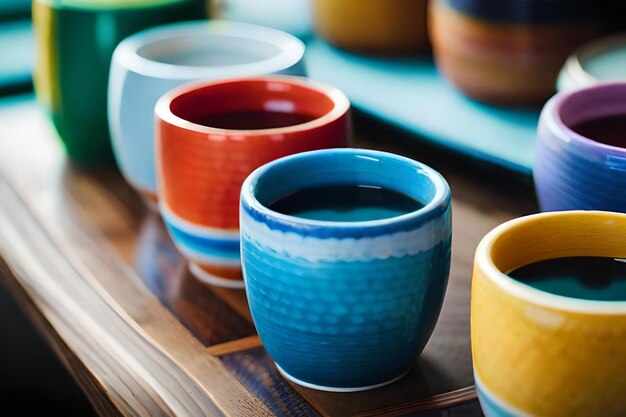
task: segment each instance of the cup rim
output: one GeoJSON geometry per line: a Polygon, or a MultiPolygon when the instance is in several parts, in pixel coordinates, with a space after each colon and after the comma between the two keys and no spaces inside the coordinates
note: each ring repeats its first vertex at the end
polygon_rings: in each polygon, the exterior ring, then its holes
{"type": "Polygon", "coordinates": [[[491,254],[493,246],[501,236],[522,225],[547,219],[587,216],[610,221],[616,218],[626,219],[626,214],[613,212],[575,210],[573,211],[550,212],[535,214],[514,219],[497,226],[482,239],[477,248],[475,258],[475,267],[481,269],[485,277],[506,292],[530,303],[557,310],[565,310],[578,313],[597,314],[626,314],[626,301],[613,301],[589,300],[559,295],[540,290],[516,280],[503,272],[494,264],[491,254]]]}
{"type": "Polygon", "coordinates": [[[161,79],[184,80],[223,78],[225,73],[232,77],[238,77],[257,74],[269,74],[288,69],[302,61],[305,50],[305,45],[300,39],[288,33],[272,28],[246,23],[223,20],[193,20],[189,21],[168,24],[147,29],[130,36],[121,42],[115,49],[112,62],[138,74],[161,79]],[[270,44],[276,47],[281,51],[276,55],[266,59],[248,63],[218,66],[202,66],[180,65],[162,62],[146,58],[138,53],[141,48],[174,38],[192,39],[200,36],[226,36],[270,44]]]}
{"type": "Polygon", "coordinates": [[[576,143],[588,149],[600,149],[615,155],[626,157],[626,147],[621,147],[603,143],[584,136],[575,131],[566,124],[564,122],[561,114],[562,108],[566,102],[577,96],[605,90],[620,88],[626,93],[626,81],[622,82],[610,82],[600,83],[577,90],[558,93],[548,101],[544,110],[550,116],[546,122],[553,134],[562,141],[567,143],[573,140],[576,143]]]}
{"type": "Polygon", "coordinates": [[[183,129],[199,133],[224,135],[259,136],[289,134],[317,128],[331,123],[345,115],[350,110],[350,102],[346,95],[338,89],[327,84],[299,76],[283,75],[267,75],[251,77],[235,78],[205,82],[192,82],[171,90],[159,99],[155,107],[155,115],[165,122],[183,129]],[[201,88],[208,88],[221,85],[241,83],[256,83],[258,82],[288,84],[292,86],[309,89],[324,95],[332,101],[333,105],[332,109],[322,116],[304,123],[281,127],[248,130],[240,129],[224,129],[207,126],[191,122],[176,115],[171,111],[171,104],[174,99],[201,88]]]}
{"type": "MultiPolygon", "coordinates": [[[[582,85],[587,86],[598,83],[609,82],[617,82],[620,80],[601,80],[585,69],[584,63],[617,46],[622,45],[626,46],[626,33],[621,33],[593,40],[582,45],[569,57],[563,69],[563,77],[571,78],[574,83],[582,82],[582,85]]],[[[565,84],[564,79],[559,84],[565,84]]]]}
{"type": "Polygon", "coordinates": [[[406,157],[388,152],[356,148],[337,148],[310,151],[283,157],[268,163],[258,168],[247,177],[243,184],[241,194],[241,200],[253,210],[268,218],[275,219],[283,223],[306,228],[314,227],[347,230],[357,230],[370,229],[411,222],[435,212],[439,209],[447,209],[450,204],[450,189],[447,182],[441,174],[432,168],[422,163],[406,157]],[[375,220],[350,222],[342,221],[330,221],[307,219],[280,213],[269,208],[258,200],[254,192],[255,186],[261,176],[283,164],[305,159],[328,156],[335,154],[360,157],[367,159],[388,159],[408,163],[414,166],[418,172],[426,176],[435,187],[435,194],[427,204],[417,210],[398,216],[375,220]]]}

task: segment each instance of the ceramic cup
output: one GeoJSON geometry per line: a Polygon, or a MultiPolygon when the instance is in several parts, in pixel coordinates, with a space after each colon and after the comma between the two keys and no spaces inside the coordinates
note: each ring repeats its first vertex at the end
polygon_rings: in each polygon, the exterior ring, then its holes
{"type": "Polygon", "coordinates": [[[578,91],[558,94],[547,103],[541,114],[539,125],[534,172],[535,183],[540,206],[543,211],[574,210],[598,210],[626,212],[626,131],[624,135],[624,147],[610,146],[583,136],[571,129],[581,123],[609,116],[626,115],[626,82],[615,84],[602,84],[578,91]]]}
{"type": "Polygon", "coordinates": [[[230,80],[198,84],[182,87],[166,94],[156,105],[156,154],[160,209],[174,242],[190,263],[191,272],[205,282],[217,285],[242,288],[239,242],[239,192],[244,179],[257,167],[280,157],[310,150],[348,146],[349,138],[349,102],[345,95],[335,88],[299,77],[285,76],[273,76],[230,80]],[[225,129],[199,124],[209,116],[235,112],[253,113],[265,120],[271,119],[275,113],[307,116],[309,121],[289,126],[260,129],[225,129]]]}
{"type": "Polygon", "coordinates": [[[322,0],[314,0],[315,28],[317,34],[330,43],[338,47],[352,51],[379,54],[386,54],[407,53],[425,50],[428,46],[426,23],[427,0],[322,0]]]}
{"type": "Polygon", "coordinates": [[[33,11],[38,50],[35,79],[38,99],[50,113],[52,120],[70,158],[79,165],[92,166],[110,165],[114,162],[107,123],[107,89],[111,59],[114,49],[121,40],[134,33],[145,28],[175,21],[201,18],[206,16],[204,0],[34,0],[33,11]]]}
{"type": "Polygon", "coordinates": [[[319,390],[351,392],[374,388],[394,382],[408,372],[428,340],[438,318],[448,280],[451,236],[450,193],[447,183],[439,173],[420,163],[397,155],[369,150],[346,149],[309,152],[280,159],[258,169],[247,178],[242,188],[240,214],[241,218],[242,258],[248,301],[256,328],[265,348],[285,377],[298,384],[319,390]],[[423,208],[399,216],[370,221],[342,222],[313,220],[282,214],[267,207],[269,203],[299,190],[328,185],[369,185],[397,191],[425,204],[423,208]]]}
{"type": "Polygon", "coordinates": [[[448,79],[466,95],[480,101],[497,105],[528,106],[540,104],[552,95],[559,71],[568,56],[577,46],[604,31],[599,4],[581,0],[512,0],[504,2],[500,0],[434,0],[430,9],[430,33],[437,66],[448,79]]]}
{"type": "Polygon", "coordinates": [[[312,0],[219,0],[212,3],[215,5],[216,15],[223,19],[231,20],[261,25],[281,30],[304,39],[309,38],[312,33],[312,16],[311,6],[312,0]]]}
{"type": "Polygon", "coordinates": [[[556,295],[526,285],[509,277],[509,272],[526,265],[555,258],[584,256],[626,258],[626,215],[617,213],[572,211],[540,214],[516,219],[497,227],[482,240],[476,252],[471,301],[471,335],[475,380],[483,410],[487,417],[522,416],[620,416],[626,411],[626,375],[626,302],[585,300],[556,295]]]}
{"type": "Polygon", "coordinates": [[[614,81],[626,81],[626,34],[622,34],[596,40],[582,46],[568,58],[559,76],[558,85],[558,91],[568,91],[583,88],[603,82],[614,81]]]}
{"type": "Polygon", "coordinates": [[[218,80],[227,78],[278,73],[304,75],[305,69],[303,64],[304,44],[289,34],[268,28],[240,23],[221,21],[198,21],[173,24],[147,30],[132,36],[122,42],[115,50],[111,69],[109,89],[109,119],[115,156],[126,179],[149,202],[156,203],[156,179],[154,163],[154,107],[159,98],[168,91],[186,82],[201,80],[218,80]]]}

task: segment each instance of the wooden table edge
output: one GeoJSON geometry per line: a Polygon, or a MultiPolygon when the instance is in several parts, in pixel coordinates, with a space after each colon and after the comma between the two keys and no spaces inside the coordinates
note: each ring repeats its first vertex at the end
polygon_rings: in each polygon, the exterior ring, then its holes
{"type": "MultiPolygon", "coordinates": [[[[132,390],[124,391],[124,381],[118,381],[119,376],[97,371],[98,367],[88,363],[101,346],[80,345],[79,339],[89,339],[89,335],[75,335],[67,321],[102,320],[88,311],[81,311],[72,317],[72,311],[58,311],[70,299],[63,299],[58,291],[68,290],[68,277],[54,276],[50,261],[64,268],[74,265],[68,258],[67,249],[57,244],[58,235],[48,227],[11,184],[0,169],[0,196],[3,203],[0,207],[0,253],[3,281],[26,308],[28,315],[47,340],[51,342],[58,356],[88,394],[97,393],[101,401],[92,401],[97,410],[105,415],[153,415],[154,409],[144,408],[132,390]],[[37,249],[30,244],[34,238],[39,238],[37,249]],[[44,291],[49,291],[46,298],[41,296],[44,291]],[[118,392],[113,387],[121,388],[118,392]],[[23,269],[26,264],[29,270],[23,269]]],[[[78,306],[85,307],[87,302],[97,304],[88,308],[108,308],[109,331],[120,336],[125,332],[142,341],[143,357],[136,352],[122,352],[118,364],[127,370],[135,388],[144,383],[147,391],[142,395],[153,398],[153,408],[158,406],[160,415],[221,415],[226,416],[249,415],[272,415],[268,408],[235,378],[217,358],[209,353],[147,290],[138,289],[128,297],[145,297],[143,304],[151,307],[150,314],[160,319],[174,330],[171,335],[154,330],[158,323],[139,324],[124,308],[116,305],[104,286],[93,280],[112,270],[91,271],[92,278],[75,270],[73,285],[98,296],[99,299],[82,300],[71,298],[78,306]],[[148,382],[152,376],[133,369],[130,363],[141,364],[136,369],[141,369],[149,357],[150,364],[172,373],[161,376],[168,380],[148,382]],[[185,346],[185,353],[172,358],[162,342],[173,345],[180,344],[185,346]],[[165,391],[164,386],[172,386],[182,390],[174,395],[165,391]],[[186,393],[186,398],[182,399],[179,393],[186,393]]],[[[115,272],[127,275],[117,278],[139,283],[140,278],[129,276],[131,268],[114,268],[115,272]]],[[[106,260],[118,255],[111,252],[93,254],[106,260]]]]}

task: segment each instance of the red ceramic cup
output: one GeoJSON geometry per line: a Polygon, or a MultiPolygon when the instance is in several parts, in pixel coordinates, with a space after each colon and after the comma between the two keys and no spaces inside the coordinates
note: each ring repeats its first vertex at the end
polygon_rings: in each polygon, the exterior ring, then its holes
{"type": "Polygon", "coordinates": [[[282,76],[266,76],[187,85],[171,91],[162,97],[155,107],[156,121],[155,138],[158,191],[161,211],[169,232],[177,246],[189,261],[191,271],[200,279],[212,285],[243,288],[239,250],[239,195],[243,181],[256,168],[277,158],[301,152],[326,148],[346,147],[349,142],[349,102],[345,95],[335,88],[300,77],[282,76]]]}

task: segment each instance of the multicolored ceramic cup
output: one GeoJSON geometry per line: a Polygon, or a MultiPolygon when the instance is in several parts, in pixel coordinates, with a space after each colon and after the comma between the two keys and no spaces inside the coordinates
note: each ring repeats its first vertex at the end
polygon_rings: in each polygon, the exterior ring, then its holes
{"type": "Polygon", "coordinates": [[[378,54],[392,54],[416,52],[422,51],[428,48],[428,40],[426,26],[427,0],[387,0],[383,1],[375,0],[314,0],[315,26],[316,34],[335,46],[351,51],[378,54]]]}
{"type": "Polygon", "coordinates": [[[626,118],[626,82],[625,83],[602,84],[573,92],[561,93],[552,98],[543,109],[539,125],[534,172],[535,183],[540,206],[543,211],[574,210],[598,210],[626,212],[626,131],[623,135],[625,147],[620,147],[601,143],[577,133],[574,128],[584,122],[614,116],[622,116],[626,118]]]}
{"type": "Polygon", "coordinates": [[[626,301],[606,301],[584,300],[552,294],[526,285],[509,277],[509,272],[526,265],[555,258],[584,256],[626,258],[626,215],[617,213],[572,211],[540,214],[517,219],[497,227],[482,240],[476,252],[471,301],[471,337],[475,378],[481,405],[487,417],[532,416],[621,416],[626,412],[626,311],[626,301]]]}
{"type": "Polygon", "coordinates": [[[305,71],[303,63],[304,44],[293,36],[273,29],[241,23],[221,21],[195,21],[168,25],[146,30],[124,40],[114,51],[109,87],[109,119],[115,156],[126,179],[149,202],[156,203],[156,179],[154,163],[154,107],[159,98],[168,91],[186,82],[202,80],[217,80],[229,78],[276,73],[304,75],[305,71]]]}
{"type": "Polygon", "coordinates": [[[275,159],[288,155],[316,149],[346,147],[349,141],[349,102],[345,95],[335,88],[299,77],[284,76],[246,78],[197,84],[180,88],[166,94],[156,105],[156,159],[160,209],[174,242],[189,261],[191,272],[204,282],[223,286],[243,288],[241,272],[239,241],[239,196],[242,183],[254,169],[275,159]],[[304,123],[271,128],[249,129],[250,122],[263,123],[276,117],[276,113],[285,116],[307,117],[304,123]],[[215,127],[205,121],[226,114],[239,114],[241,129],[215,127]],[[251,115],[258,120],[245,120],[251,115]]]}
{"type": "Polygon", "coordinates": [[[256,328],[265,348],[285,377],[298,384],[315,389],[346,392],[370,389],[394,382],[408,372],[429,338],[437,320],[446,290],[450,263],[451,226],[450,193],[447,183],[440,174],[423,164],[397,155],[370,150],[345,149],[309,152],[280,159],[258,169],[247,178],[241,193],[241,210],[242,259],[248,300],[256,328]],[[397,216],[367,221],[322,221],[282,214],[267,207],[274,201],[301,190],[334,185],[345,186],[366,185],[396,191],[424,204],[423,208],[397,216]]]}
{"type": "Polygon", "coordinates": [[[616,81],[626,81],[626,35],[622,34],[596,40],[582,46],[569,57],[560,73],[558,81],[558,91],[568,91],[583,88],[603,82],[616,81]]]}
{"type": "Polygon", "coordinates": [[[437,65],[444,75],[467,96],[490,104],[522,106],[540,104],[553,94],[559,71],[569,54],[580,44],[593,38],[604,30],[600,3],[581,0],[508,0],[434,0],[430,9],[430,33],[437,65]]]}
{"type": "Polygon", "coordinates": [[[70,158],[79,165],[92,166],[110,165],[114,162],[109,135],[107,119],[107,89],[111,59],[114,49],[121,40],[134,33],[145,28],[175,21],[201,18],[206,16],[204,0],[34,0],[33,10],[38,52],[35,79],[38,99],[51,114],[52,120],[70,158]]]}

